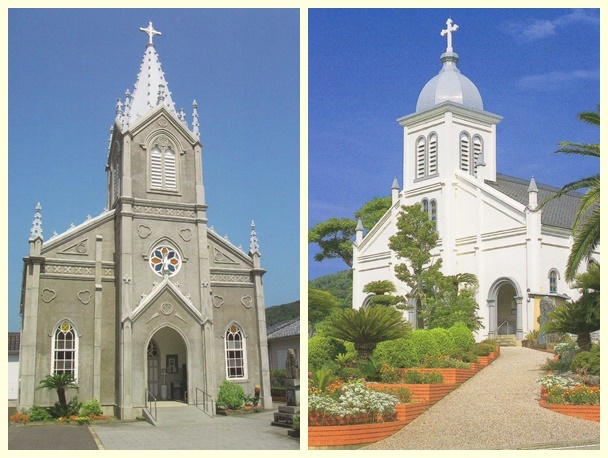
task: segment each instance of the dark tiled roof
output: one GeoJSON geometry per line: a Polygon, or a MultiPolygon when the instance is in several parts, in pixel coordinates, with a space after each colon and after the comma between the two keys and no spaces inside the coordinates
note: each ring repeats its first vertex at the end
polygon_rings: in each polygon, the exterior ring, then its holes
{"type": "MultiPolygon", "coordinates": [[[[548,202],[542,209],[541,222],[543,225],[559,227],[560,228],[571,229],[577,213],[583,194],[575,192],[571,192],[557,199],[548,202]]],[[[486,183],[502,193],[510,197],[520,203],[526,205],[528,204],[528,187],[531,181],[500,174],[496,174],[497,179],[496,182],[486,180],[486,183]]],[[[537,183],[538,191],[538,204],[553,196],[561,189],[553,186],[537,183]]]]}
{"type": "Polygon", "coordinates": [[[9,332],[8,335],[8,351],[11,352],[17,352],[19,351],[20,343],[20,333],[18,332],[9,332]]]}
{"type": "Polygon", "coordinates": [[[267,336],[268,340],[282,338],[299,336],[300,332],[300,318],[296,318],[291,320],[278,323],[267,327],[267,336]]]}

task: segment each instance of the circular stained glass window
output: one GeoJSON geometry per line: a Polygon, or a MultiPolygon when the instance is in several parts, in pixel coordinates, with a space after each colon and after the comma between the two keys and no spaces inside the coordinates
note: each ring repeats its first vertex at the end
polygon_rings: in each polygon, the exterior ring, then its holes
{"type": "Polygon", "coordinates": [[[181,266],[181,260],[177,251],[172,247],[168,245],[161,245],[154,248],[150,256],[150,265],[152,269],[158,276],[163,276],[166,271],[171,276],[175,275],[179,270],[181,266]]]}

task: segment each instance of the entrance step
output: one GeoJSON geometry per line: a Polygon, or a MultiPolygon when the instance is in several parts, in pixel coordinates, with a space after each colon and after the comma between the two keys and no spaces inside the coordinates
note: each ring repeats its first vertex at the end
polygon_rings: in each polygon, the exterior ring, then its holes
{"type": "Polygon", "coordinates": [[[499,335],[495,338],[501,347],[510,347],[521,346],[521,343],[517,341],[516,336],[515,334],[509,334],[505,335],[499,335]]]}
{"type": "Polygon", "coordinates": [[[213,421],[213,419],[206,414],[199,408],[193,405],[170,401],[159,401],[157,404],[156,422],[152,422],[157,426],[177,426],[182,425],[205,424],[213,421]]]}

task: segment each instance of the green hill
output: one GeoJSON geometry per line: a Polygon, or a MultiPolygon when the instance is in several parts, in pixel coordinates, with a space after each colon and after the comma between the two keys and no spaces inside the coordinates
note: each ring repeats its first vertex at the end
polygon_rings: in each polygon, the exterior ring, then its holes
{"type": "Polygon", "coordinates": [[[315,289],[321,290],[329,292],[340,301],[342,307],[350,307],[352,303],[352,270],[345,270],[336,273],[323,276],[309,281],[309,287],[315,289]]]}
{"type": "Polygon", "coordinates": [[[283,321],[287,321],[296,318],[300,318],[300,302],[298,299],[297,301],[285,304],[269,307],[265,309],[266,315],[266,325],[269,326],[283,321]]]}

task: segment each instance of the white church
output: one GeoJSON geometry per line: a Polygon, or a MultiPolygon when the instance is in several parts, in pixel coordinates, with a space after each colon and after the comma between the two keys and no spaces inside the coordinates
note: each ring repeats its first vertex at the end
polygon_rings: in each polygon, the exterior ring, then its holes
{"type": "MultiPolygon", "coordinates": [[[[540,300],[548,295],[558,304],[579,294],[564,279],[566,264],[573,241],[571,228],[583,194],[572,193],[550,202],[540,209],[538,205],[557,192],[559,188],[536,183],[533,177],[524,179],[499,174],[496,170],[496,127],[502,117],[485,110],[481,95],[475,84],[457,69],[459,57],[453,50],[452,35],[459,27],[449,18],[441,35],[447,37],[447,49],[441,56],[442,68],[423,88],[419,95],[415,112],[397,119],[403,130],[403,189],[395,178],[392,187],[392,206],[365,236],[361,224],[357,229],[353,257],[353,307],[358,310],[368,297],[362,290],[367,283],[379,280],[391,280],[397,287],[399,296],[407,293],[407,287],[395,277],[394,266],[403,262],[389,248],[389,238],[397,232],[396,224],[402,207],[420,203],[435,225],[440,238],[434,255],[443,258],[443,274],[450,275],[466,272],[475,274],[480,282],[476,297],[483,326],[477,335],[477,340],[508,334],[520,342],[528,332],[539,328],[540,300]]],[[[599,247],[588,262],[600,262],[599,247]]],[[[416,324],[415,310],[409,310],[407,319],[416,324]]],[[[579,271],[585,271],[587,265],[584,261],[579,271]]]]}

